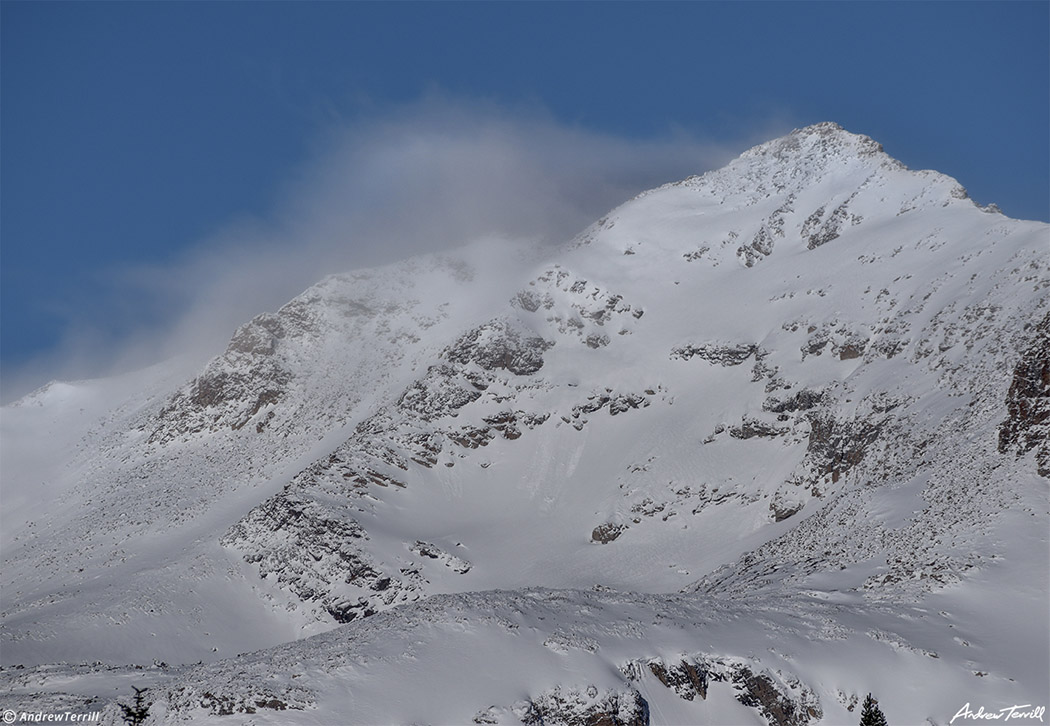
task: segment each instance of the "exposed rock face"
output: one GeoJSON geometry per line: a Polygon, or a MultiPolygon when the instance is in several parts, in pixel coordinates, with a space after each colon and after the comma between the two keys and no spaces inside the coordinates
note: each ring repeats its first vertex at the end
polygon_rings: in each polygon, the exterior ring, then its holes
{"type": "Polygon", "coordinates": [[[316,602],[337,622],[347,622],[370,615],[395,603],[416,600],[419,596],[418,573],[409,569],[394,571],[375,561],[360,547],[352,544],[369,539],[360,524],[345,512],[287,492],[252,511],[232,528],[223,539],[223,544],[244,549],[244,543],[252,541],[259,532],[269,532],[268,546],[264,548],[245,548],[245,560],[258,566],[261,576],[274,577],[277,583],[306,603],[316,602]]]}
{"type": "MultiPolygon", "coordinates": [[[[150,442],[163,443],[179,436],[225,427],[236,430],[241,428],[264,408],[276,405],[286,395],[287,386],[295,375],[274,355],[287,332],[283,320],[277,315],[265,314],[242,326],[232,338],[225,353],[185,388],[173,396],[170,401],[158,414],[158,421],[150,436],[150,442]]],[[[259,432],[267,424],[265,419],[257,423],[259,432]]]]}
{"type": "Polygon", "coordinates": [[[710,687],[731,687],[737,701],[754,710],[770,726],[804,726],[823,717],[823,712],[819,700],[813,691],[792,676],[761,671],[756,672],[752,666],[739,659],[700,654],[669,665],[659,658],[644,662],[632,661],[621,669],[633,680],[639,680],[644,668],[651,672],[663,685],[672,690],[682,699],[692,701],[697,697],[706,701],[710,687]]]}
{"type": "Polygon", "coordinates": [[[400,397],[396,405],[398,410],[415,415],[425,421],[432,421],[449,415],[456,410],[478,399],[481,395],[478,384],[460,369],[446,364],[437,364],[430,367],[424,376],[411,384],[400,397]]]}
{"type": "Polygon", "coordinates": [[[804,503],[799,501],[791,502],[786,502],[779,496],[774,498],[774,501],[770,503],[769,507],[775,522],[779,522],[788,519],[796,514],[804,508],[804,503]]]}
{"type": "Polygon", "coordinates": [[[637,691],[601,691],[593,686],[584,689],[566,688],[555,688],[540,695],[531,700],[515,705],[514,712],[526,726],[650,726],[650,717],[648,704],[637,691]]]}
{"type": "Polygon", "coordinates": [[[807,690],[803,691],[805,697],[801,702],[797,702],[786,696],[776,685],[772,677],[763,673],[756,674],[746,667],[740,667],[733,675],[733,684],[739,687],[738,699],[742,704],[756,709],[765,717],[769,726],[804,726],[814,720],[818,720],[822,715],[819,705],[812,693],[807,690]]]}
{"type": "Polygon", "coordinates": [[[578,419],[581,415],[592,414],[606,408],[611,416],[615,416],[633,409],[650,406],[649,400],[645,395],[634,393],[618,393],[609,388],[603,392],[590,395],[586,403],[580,404],[573,407],[573,418],[578,419]]]}
{"type": "Polygon", "coordinates": [[[1036,452],[1037,471],[1041,476],[1050,478],[1050,374],[1050,314],[1036,326],[1034,338],[1015,368],[1006,401],[1008,418],[1000,425],[998,449],[1002,453],[1015,451],[1019,456],[1035,448],[1036,452]]]}
{"type": "Polygon", "coordinates": [[[814,467],[817,476],[830,476],[832,483],[837,483],[841,476],[859,463],[864,457],[869,446],[878,438],[881,426],[877,421],[865,420],[844,422],[826,415],[813,414],[809,418],[811,426],[807,450],[807,457],[814,467]]]}
{"type": "Polygon", "coordinates": [[[823,206],[807,219],[807,225],[811,225],[810,228],[817,227],[815,231],[808,235],[808,249],[812,250],[838,238],[844,225],[848,221],[855,225],[860,223],[861,218],[850,213],[848,201],[838,205],[826,219],[822,219],[824,208],[823,206]]]}
{"type": "Polygon", "coordinates": [[[591,537],[592,541],[597,542],[602,544],[606,544],[615,540],[627,529],[624,525],[610,523],[606,523],[594,528],[591,537]]]}
{"type": "Polygon", "coordinates": [[[785,216],[795,211],[793,205],[796,199],[795,194],[789,194],[784,203],[767,218],[749,244],[741,246],[737,251],[737,257],[746,267],[750,267],[773,253],[775,241],[785,236],[785,216]]]}
{"type": "Polygon", "coordinates": [[[279,695],[264,688],[256,688],[247,693],[215,693],[206,689],[185,688],[172,693],[168,706],[176,711],[189,712],[202,711],[209,717],[219,717],[243,714],[248,715],[268,711],[302,711],[306,709],[305,697],[308,692],[304,689],[284,690],[279,695]]]}
{"type": "Polygon", "coordinates": [[[769,438],[781,436],[787,433],[789,429],[784,427],[776,427],[754,418],[745,418],[739,426],[730,427],[729,432],[730,436],[739,439],[749,439],[755,437],[760,437],[769,438]]]}
{"type": "Polygon", "coordinates": [[[531,375],[542,369],[543,363],[542,353],[554,344],[535,336],[526,336],[511,327],[504,321],[494,321],[467,333],[448,349],[445,355],[452,362],[462,364],[473,362],[488,371],[504,369],[516,375],[531,375]]]}
{"type": "MultiPolygon", "coordinates": [[[[225,716],[237,714],[252,714],[257,713],[259,709],[268,709],[276,711],[283,711],[289,708],[287,703],[277,698],[271,696],[267,698],[267,694],[262,694],[258,696],[235,700],[229,697],[217,696],[209,692],[204,692],[199,698],[199,707],[216,716],[225,716]]],[[[294,709],[302,710],[294,706],[290,706],[294,709]]]]}
{"type": "MultiPolygon", "coordinates": [[[[684,660],[667,668],[661,660],[657,659],[649,662],[647,666],[663,685],[675,691],[681,698],[691,701],[697,696],[705,701],[707,697],[708,681],[708,671],[694,663],[684,660]]],[[[720,674],[715,678],[721,680],[720,674]]]]}
{"type": "Polygon", "coordinates": [[[695,356],[712,363],[724,366],[734,366],[742,364],[753,355],[759,358],[762,357],[762,352],[756,344],[746,343],[707,343],[700,345],[685,345],[671,350],[671,358],[687,360],[695,356]]]}
{"type": "Polygon", "coordinates": [[[763,409],[769,412],[779,414],[791,412],[807,411],[816,407],[822,403],[824,399],[823,393],[803,388],[787,399],[781,399],[774,397],[767,398],[763,403],[763,409]]]}

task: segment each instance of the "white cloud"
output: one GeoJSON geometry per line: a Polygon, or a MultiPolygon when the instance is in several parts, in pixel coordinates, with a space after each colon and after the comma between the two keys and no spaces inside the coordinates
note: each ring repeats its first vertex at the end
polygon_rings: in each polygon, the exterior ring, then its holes
{"type": "Polygon", "coordinates": [[[534,239],[554,245],[565,241],[610,209],[642,190],[716,167],[759,138],[740,139],[731,149],[676,131],[656,140],[629,139],[560,124],[535,107],[509,109],[433,96],[426,100],[327,129],[318,141],[314,155],[282,188],[279,205],[266,220],[238,220],[191,247],[176,263],[161,267],[128,267],[111,274],[112,295],[71,315],[67,338],[57,350],[20,369],[3,371],[5,401],[53,378],[70,379],[98,376],[180,354],[192,368],[220,351],[235,328],[261,311],[273,310],[325,274],[394,261],[410,255],[461,245],[487,234],[534,239]],[[134,334],[117,333],[105,322],[116,314],[135,320],[138,311],[146,311],[134,334]]]}

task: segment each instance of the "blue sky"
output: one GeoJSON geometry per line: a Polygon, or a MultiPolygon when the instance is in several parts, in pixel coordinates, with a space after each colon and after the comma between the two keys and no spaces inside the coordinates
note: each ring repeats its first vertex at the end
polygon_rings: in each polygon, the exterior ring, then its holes
{"type": "MultiPolygon", "coordinates": [[[[1050,2],[712,3],[246,3],[12,2],[0,3],[0,343],[5,399],[53,376],[90,375],[167,350],[145,331],[184,331],[203,316],[215,322],[214,340],[201,332],[205,351],[250,314],[277,305],[331,265],[375,261],[400,249],[390,239],[421,234],[402,220],[506,185],[487,228],[509,225],[512,232],[559,235],[633,191],[719,164],[757,141],[827,119],[873,137],[911,168],[933,168],[956,177],[979,203],[995,202],[1011,217],[1050,219],[1050,2]],[[527,218],[540,217],[553,187],[577,195],[555,224],[531,229],[527,218]],[[441,197],[404,190],[413,184],[445,189],[441,197]],[[508,159],[498,170],[489,159],[508,159]]],[[[443,244],[477,228],[459,221],[442,228],[443,244]]],[[[477,207],[452,205],[461,218],[477,207]]]]}

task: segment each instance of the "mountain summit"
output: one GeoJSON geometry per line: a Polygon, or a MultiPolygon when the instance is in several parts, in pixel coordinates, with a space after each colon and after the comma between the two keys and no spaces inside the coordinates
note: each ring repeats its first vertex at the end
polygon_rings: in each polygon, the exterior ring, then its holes
{"type": "Polygon", "coordinates": [[[870,139],[825,122],[753,148],[723,168],[643,193],[554,250],[482,241],[451,252],[326,278],[278,310],[250,320],[194,379],[172,385],[157,375],[115,401],[112,381],[53,385],[3,411],[4,447],[51,433],[48,446],[4,460],[2,686],[27,704],[77,704],[78,694],[132,676],[151,686],[151,723],[179,723],[225,715],[262,723],[843,723],[856,721],[864,694],[875,693],[890,723],[947,723],[964,703],[998,707],[1047,701],[1047,505],[1050,332],[1046,224],[1013,220],[972,203],[958,182],[937,172],[908,170],[870,139]],[[124,663],[204,663],[129,672],[124,663]]]}

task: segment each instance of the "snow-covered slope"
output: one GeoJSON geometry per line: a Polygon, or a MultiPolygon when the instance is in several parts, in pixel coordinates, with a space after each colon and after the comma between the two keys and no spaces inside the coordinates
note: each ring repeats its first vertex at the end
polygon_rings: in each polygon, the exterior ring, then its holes
{"type": "MultiPolygon", "coordinates": [[[[488,240],[452,253],[324,280],[274,314],[256,317],[195,380],[164,393],[160,383],[104,413],[49,466],[4,464],[4,499],[3,546],[3,661],[214,662],[194,670],[154,674],[152,717],[169,723],[231,712],[227,722],[328,722],[727,723],[844,723],[867,691],[876,691],[891,722],[947,722],[966,701],[999,707],[1050,699],[1047,624],[1050,319],[1047,224],[1015,221],[974,205],[954,179],[906,169],[871,140],[822,123],[752,149],[721,170],[647,192],[610,213],[561,250],[533,250],[488,240]],[[288,642],[275,650],[223,661],[235,652],[288,642]],[[41,510],[36,487],[62,491],[41,510]]],[[[43,391],[4,411],[4,445],[41,430],[56,397],[90,397],[99,383],[43,391]]],[[[12,693],[51,692],[52,670],[4,671],[12,693]]]]}
{"type": "Polygon", "coordinates": [[[300,635],[301,623],[281,611],[275,614],[256,594],[256,581],[217,542],[227,528],[313,460],[330,452],[359,420],[409,382],[432,340],[449,336],[492,304],[490,297],[502,287],[496,260],[511,267],[526,252],[494,242],[462,251],[493,271],[484,277],[458,255],[412,260],[384,269],[327,278],[273,314],[261,315],[238,330],[224,354],[212,361],[194,380],[163,392],[129,397],[111,410],[93,411],[84,401],[98,402],[110,390],[128,390],[136,381],[57,383],[4,410],[3,612],[5,661],[36,662],[67,658],[125,660],[132,651],[149,660],[194,661],[286,640],[300,635]],[[83,436],[65,445],[59,422],[71,419],[83,436]],[[31,460],[22,447],[25,439],[41,449],[31,460]]]}

